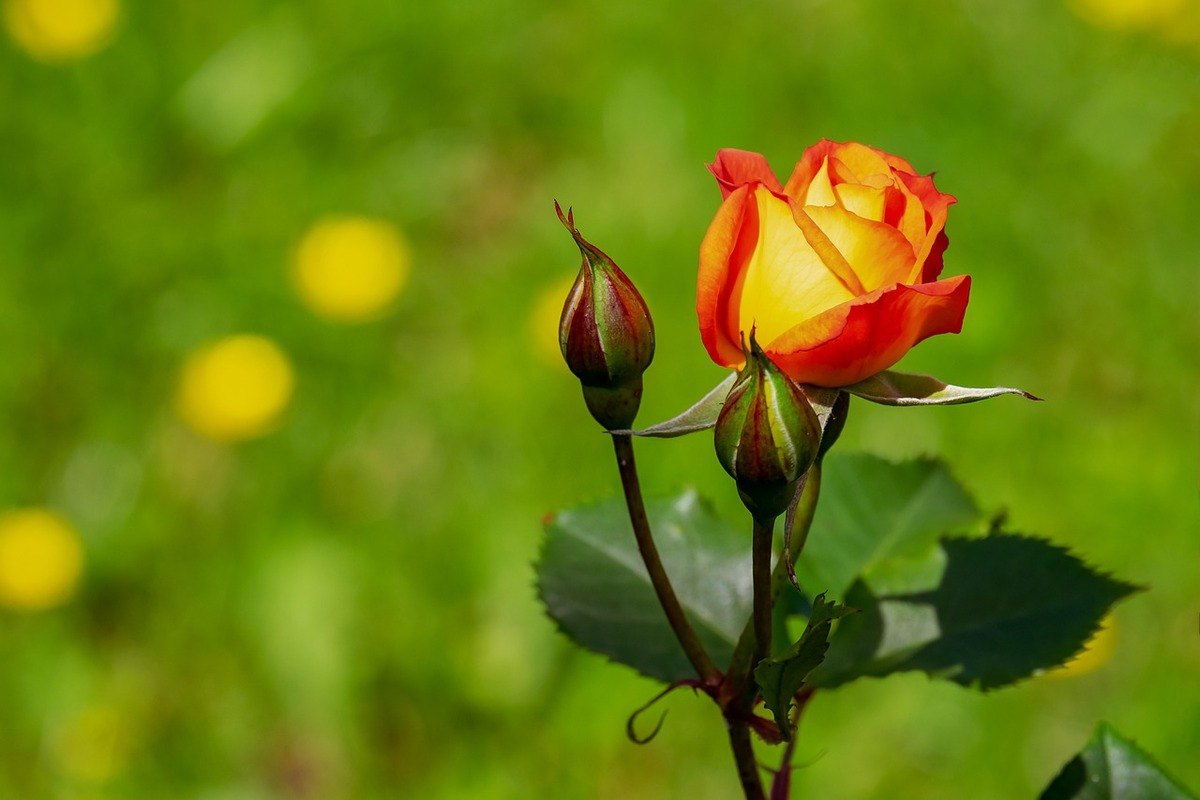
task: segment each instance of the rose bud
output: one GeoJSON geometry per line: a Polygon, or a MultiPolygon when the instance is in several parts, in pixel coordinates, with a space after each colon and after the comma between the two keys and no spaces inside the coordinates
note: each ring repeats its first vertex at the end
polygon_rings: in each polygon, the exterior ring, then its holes
{"type": "Polygon", "coordinates": [[[752,330],[749,355],[719,414],[715,429],[715,442],[718,458],[727,472],[736,480],[740,496],[751,513],[763,522],[772,520],[787,508],[794,494],[797,480],[805,473],[815,460],[821,440],[820,424],[802,390],[764,353],[752,330]]]}
{"type": "Polygon", "coordinates": [[[953,197],[938,191],[931,176],[919,174],[905,159],[856,143],[822,141],[806,150],[786,184],[780,184],[761,154],[721,149],[711,167],[724,199],[701,245],[697,308],[702,339],[714,362],[735,369],[744,361],[739,334],[754,324],[765,352],[795,381],[825,387],[846,387],[894,365],[917,343],[933,335],[960,332],[968,300],[970,280],[966,275],[939,279],[948,242],[944,229],[953,197]]]}
{"type": "Polygon", "coordinates": [[[636,418],[642,393],[642,375],[652,361],[655,345],[653,323],[643,298],[623,271],[601,250],[583,238],[574,223],[572,211],[565,215],[556,201],[555,208],[561,221],[572,235],[582,255],[581,269],[564,305],[559,331],[560,347],[567,365],[581,383],[586,404],[593,417],[608,430],[628,429],[636,418]]]}

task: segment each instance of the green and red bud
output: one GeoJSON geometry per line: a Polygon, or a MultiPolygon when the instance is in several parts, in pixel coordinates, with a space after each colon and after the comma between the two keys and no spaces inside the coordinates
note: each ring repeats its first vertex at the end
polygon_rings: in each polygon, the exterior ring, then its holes
{"type": "Polygon", "coordinates": [[[769,359],[759,346],[752,331],[746,361],[717,419],[715,430],[716,453],[725,470],[735,479],[742,500],[753,515],[763,521],[771,520],[785,511],[793,497],[797,481],[815,461],[821,442],[821,428],[817,417],[802,390],[769,359]]]}
{"type": "Polygon", "coordinates": [[[655,342],[653,324],[645,302],[631,281],[605,253],[582,237],[575,225],[571,210],[565,216],[556,201],[555,208],[561,221],[573,237],[583,257],[580,272],[565,302],[559,329],[560,347],[568,367],[581,382],[586,403],[594,418],[608,430],[631,428],[640,405],[643,374],[653,359],[655,342]]]}

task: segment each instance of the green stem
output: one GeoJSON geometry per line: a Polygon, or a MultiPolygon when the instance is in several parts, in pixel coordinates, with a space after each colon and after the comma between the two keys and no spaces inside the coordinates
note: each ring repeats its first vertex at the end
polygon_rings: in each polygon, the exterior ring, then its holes
{"type": "Polygon", "coordinates": [[[791,722],[793,734],[787,742],[771,788],[772,797],[790,797],[790,793],[794,768],[792,763],[798,739],[798,728],[800,719],[814,692],[813,687],[806,686],[797,694],[794,708],[791,715],[791,722]]]}
{"type": "Polygon", "coordinates": [[[632,438],[629,434],[614,434],[612,438],[626,503],[638,548],[652,585],[669,623],[685,654],[702,680],[714,682],[720,679],[720,673],[688,620],[665,571],[652,535],[645,509],[635,462],[632,438]]]}
{"type": "Polygon", "coordinates": [[[745,800],[764,800],[764,793],[748,727],[744,724],[730,722],[728,730],[731,747],[745,800]]]}
{"type": "MultiPolygon", "coordinates": [[[[809,470],[792,523],[791,546],[789,554],[782,554],[771,575],[772,596],[776,598],[788,582],[787,570],[783,555],[795,561],[799,556],[806,542],[819,497],[821,482],[821,462],[817,461],[809,470]]],[[[747,691],[750,683],[750,669],[755,648],[754,622],[752,617],[747,623],[736,645],[729,669],[727,679],[734,690],[734,695],[738,696],[747,691]]]]}
{"type": "Polygon", "coordinates": [[[771,568],[773,531],[775,518],[763,519],[754,517],[752,548],[753,604],[752,618],[755,644],[752,661],[752,666],[771,656],[772,622],[772,591],[771,568]]]}

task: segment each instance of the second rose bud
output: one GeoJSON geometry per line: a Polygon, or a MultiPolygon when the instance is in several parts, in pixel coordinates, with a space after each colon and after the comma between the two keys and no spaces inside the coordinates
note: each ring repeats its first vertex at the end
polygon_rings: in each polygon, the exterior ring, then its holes
{"type": "Polygon", "coordinates": [[[724,468],[736,480],[741,500],[756,518],[768,522],[784,512],[790,504],[798,481],[816,459],[821,441],[820,423],[802,390],[769,359],[758,344],[752,331],[748,350],[749,355],[719,415],[715,429],[716,452],[724,468]]]}

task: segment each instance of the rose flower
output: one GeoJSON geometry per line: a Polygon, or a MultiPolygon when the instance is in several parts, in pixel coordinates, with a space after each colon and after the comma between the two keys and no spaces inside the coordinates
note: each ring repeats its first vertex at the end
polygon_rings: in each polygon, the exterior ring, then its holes
{"type": "Polygon", "coordinates": [[[701,245],[697,308],[702,339],[712,359],[721,366],[738,369],[745,361],[741,336],[753,328],[767,355],[795,381],[828,387],[849,386],[893,365],[913,346],[931,335],[960,332],[968,298],[971,279],[965,275],[937,281],[948,240],[944,232],[948,209],[955,199],[936,190],[932,177],[919,175],[906,160],[857,143],[840,144],[823,140],[806,150],[786,185],[781,185],[760,153],[722,149],[710,167],[725,198],[701,245]]]}

